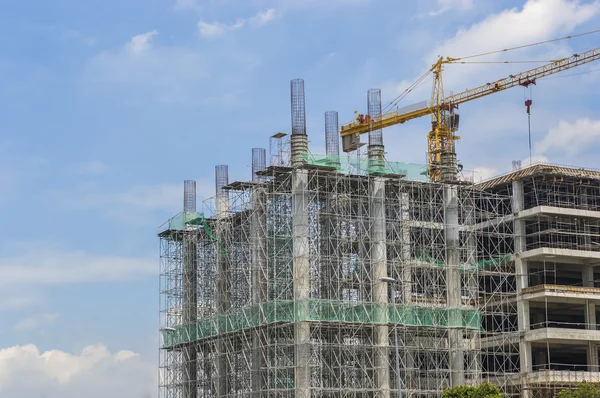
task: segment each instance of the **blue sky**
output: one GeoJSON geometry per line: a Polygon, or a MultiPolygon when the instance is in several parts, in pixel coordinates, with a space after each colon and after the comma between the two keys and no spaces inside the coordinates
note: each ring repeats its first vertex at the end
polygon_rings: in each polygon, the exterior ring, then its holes
{"type": "MultiPolygon", "coordinates": [[[[290,131],[289,80],[297,77],[305,80],[308,131],[313,153],[324,152],[323,112],[337,109],[341,122],[352,120],[354,109],[365,111],[367,89],[381,87],[384,104],[398,95],[434,62],[437,55],[459,57],[594,30],[600,26],[600,2],[587,0],[535,0],[523,1],[423,0],[412,3],[378,0],[42,0],[3,1],[0,14],[0,202],[4,227],[0,232],[0,396],[26,397],[44,389],[48,397],[78,397],[86,384],[99,396],[155,397],[158,336],[158,226],[182,208],[182,180],[198,179],[200,198],[212,197],[214,164],[229,164],[230,180],[250,179],[251,147],[268,147],[268,137],[277,131],[290,131]],[[36,384],[19,382],[36,373],[36,384]]],[[[600,80],[600,62],[562,73],[565,77],[546,79],[533,88],[532,129],[535,160],[596,168],[600,134],[597,87],[600,80]]],[[[461,106],[461,141],[457,147],[459,160],[480,179],[510,170],[512,160],[528,158],[527,127],[523,89],[517,88],[461,106]]],[[[417,120],[384,132],[388,160],[424,163],[429,120],[417,120]]],[[[483,65],[450,65],[445,72],[445,90],[458,92],[538,64],[483,65]]],[[[488,60],[552,60],[597,47],[600,33],[495,56],[488,60]]],[[[429,81],[403,101],[403,106],[429,99],[429,81]]]]}

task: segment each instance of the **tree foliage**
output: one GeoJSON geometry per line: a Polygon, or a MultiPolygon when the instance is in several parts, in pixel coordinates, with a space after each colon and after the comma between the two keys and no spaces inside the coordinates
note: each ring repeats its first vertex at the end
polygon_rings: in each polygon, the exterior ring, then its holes
{"type": "Polygon", "coordinates": [[[557,398],[600,398],[600,384],[596,383],[588,383],[584,382],[574,389],[566,389],[561,391],[557,394],[557,398]]]}
{"type": "Polygon", "coordinates": [[[499,389],[487,381],[479,386],[458,386],[451,389],[445,390],[442,394],[442,398],[502,398],[502,396],[499,389]]]}

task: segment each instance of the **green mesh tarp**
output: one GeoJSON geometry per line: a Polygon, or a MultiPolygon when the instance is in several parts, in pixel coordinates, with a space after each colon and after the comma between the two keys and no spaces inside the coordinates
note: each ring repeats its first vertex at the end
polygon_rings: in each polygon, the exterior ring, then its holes
{"type": "Polygon", "coordinates": [[[378,324],[392,324],[395,318],[400,325],[412,326],[480,329],[481,323],[481,313],[473,309],[426,307],[416,306],[376,304],[372,303],[354,304],[336,301],[310,299],[301,301],[273,301],[233,311],[227,315],[220,315],[198,321],[196,324],[179,326],[171,330],[162,330],[163,347],[167,348],[192,341],[214,337],[224,334],[253,328],[263,325],[277,323],[288,323],[298,321],[313,321],[339,323],[378,324]]]}
{"type": "Polygon", "coordinates": [[[371,160],[364,158],[356,158],[337,156],[313,154],[311,153],[301,153],[303,159],[309,164],[319,166],[333,167],[339,172],[346,174],[352,173],[375,175],[390,175],[390,174],[403,176],[404,179],[414,181],[421,181],[425,182],[429,181],[427,165],[421,164],[397,162],[393,162],[385,160],[371,160]]]}

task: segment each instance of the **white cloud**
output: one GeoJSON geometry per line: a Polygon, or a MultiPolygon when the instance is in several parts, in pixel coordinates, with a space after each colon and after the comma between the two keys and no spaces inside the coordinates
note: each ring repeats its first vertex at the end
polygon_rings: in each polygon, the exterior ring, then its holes
{"type": "MultiPolygon", "coordinates": [[[[577,26],[588,21],[599,12],[600,2],[584,3],[574,0],[528,0],[521,9],[514,8],[486,17],[483,21],[474,24],[467,28],[460,28],[453,38],[444,42],[431,51],[428,57],[428,64],[433,63],[439,55],[457,57],[487,52],[555,38],[557,35],[569,33],[577,26]]],[[[487,60],[507,57],[503,53],[499,54],[485,59],[487,60]]]]}
{"type": "Polygon", "coordinates": [[[556,127],[551,128],[545,136],[535,146],[536,152],[544,154],[550,152],[565,154],[568,156],[574,156],[600,143],[600,120],[593,120],[586,118],[579,119],[574,122],[560,121],[556,127]]]}
{"type": "Polygon", "coordinates": [[[455,9],[468,9],[472,8],[474,4],[474,0],[436,0],[436,10],[432,11],[427,14],[429,16],[436,16],[441,14],[447,11],[455,9]]]}
{"type": "Polygon", "coordinates": [[[102,343],[85,347],[78,355],[58,350],[42,352],[33,344],[21,346],[14,346],[0,350],[0,395],[4,397],[27,397],[42,396],[46,398],[78,398],[84,396],[90,398],[104,398],[108,396],[118,398],[133,397],[150,398],[156,396],[157,382],[155,361],[146,361],[136,353],[125,349],[112,354],[102,343]]]}
{"type": "MultiPolygon", "coordinates": [[[[482,20],[469,26],[458,29],[453,37],[438,44],[423,59],[423,73],[440,57],[462,57],[499,50],[552,39],[571,33],[580,25],[592,19],[600,10],[600,1],[584,2],[576,0],[527,0],[521,8],[512,8],[486,17],[482,20]]],[[[443,76],[445,95],[449,94],[451,89],[456,92],[482,85],[490,81],[524,69],[534,68],[535,64],[526,67],[511,65],[471,64],[467,65],[446,65],[443,76]]],[[[563,42],[559,44],[547,45],[500,53],[480,58],[475,58],[471,61],[502,61],[514,59],[519,60],[547,60],[570,56],[574,52],[563,42]]],[[[403,104],[407,104],[429,98],[431,89],[431,79],[412,92],[410,98],[403,104]]],[[[417,79],[395,83],[386,83],[385,87],[397,96],[417,79]]]]}
{"type": "Polygon", "coordinates": [[[135,280],[158,273],[156,258],[152,256],[142,257],[131,257],[112,255],[99,255],[80,250],[64,250],[40,248],[38,244],[28,244],[11,244],[12,251],[11,255],[4,249],[4,254],[0,259],[0,288],[5,289],[15,289],[19,287],[33,288],[44,286],[84,283],[118,282],[135,280]]]}
{"type": "Polygon", "coordinates": [[[261,26],[263,26],[269,22],[277,18],[279,16],[274,8],[268,8],[268,9],[261,11],[258,12],[255,16],[251,18],[251,22],[256,25],[261,26]]]}
{"type": "Polygon", "coordinates": [[[243,19],[239,19],[234,23],[230,25],[218,22],[209,23],[201,20],[198,24],[198,29],[200,36],[209,38],[213,38],[222,36],[229,32],[232,32],[242,28],[245,24],[245,21],[243,19]]]}
{"type": "Polygon", "coordinates": [[[24,318],[19,321],[13,326],[16,331],[29,331],[33,330],[38,329],[43,326],[52,324],[58,319],[59,315],[58,313],[43,313],[24,318]]]}
{"type": "Polygon", "coordinates": [[[139,55],[149,50],[151,46],[151,40],[154,36],[158,35],[158,31],[154,30],[146,33],[136,35],[132,37],[130,41],[126,46],[127,50],[134,55],[139,55]]]}
{"type": "MultiPolygon", "coordinates": [[[[221,37],[227,34],[238,30],[247,25],[245,18],[238,18],[233,24],[226,24],[222,22],[211,22],[211,23],[201,20],[198,23],[198,32],[201,37],[210,38],[214,38],[221,37]]],[[[262,27],[269,22],[274,20],[279,17],[279,15],[274,8],[269,8],[259,12],[248,20],[253,27],[262,27]]]]}
{"type": "MultiPolygon", "coordinates": [[[[92,58],[86,67],[85,81],[91,83],[94,90],[111,92],[117,91],[121,100],[146,102],[151,99],[160,103],[205,105],[212,106],[232,106],[240,97],[239,93],[243,88],[249,76],[259,64],[258,58],[243,49],[221,48],[206,49],[206,53],[187,47],[173,45],[169,46],[154,44],[151,39],[158,34],[153,31],[134,36],[120,49],[101,52],[92,58]],[[215,92],[215,95],[199,95],[199,93],[215,92]]],[[[205,30],[206,34],[219,35],[219,27],[205,30]]]]}

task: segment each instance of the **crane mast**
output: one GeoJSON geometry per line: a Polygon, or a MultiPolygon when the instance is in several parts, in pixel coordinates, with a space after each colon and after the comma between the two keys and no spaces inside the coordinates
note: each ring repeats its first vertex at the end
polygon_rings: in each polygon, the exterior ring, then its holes
{"type": "Polygon", "coordinates": [[[360,145],[360,134],[368,133],[371,129],[388,127],[431,114],[432,122],[432,128],[428,135],[428,150],[427,157],[430,180],[436,182],[451,182],[456,181],[458,172],[456,158],[455,143],[460,137],[454,134],[458,128],[458,115],[454,112],[460,104],[517,86],[528,86],[535,83],[538,79],[600,59],[600,47],[551,62],[545,65],[512,75],[503,78],[445,98],[442,76],[444,64],[455,63],[462,63],[458,58],[440,57],[430,70],[433,74],[433,85],[430,105],[399,114],[398,110],[386,113],[367,122],[355,121],[341,126],[340,131],[345,152],[356,150],[360,145]]]}

